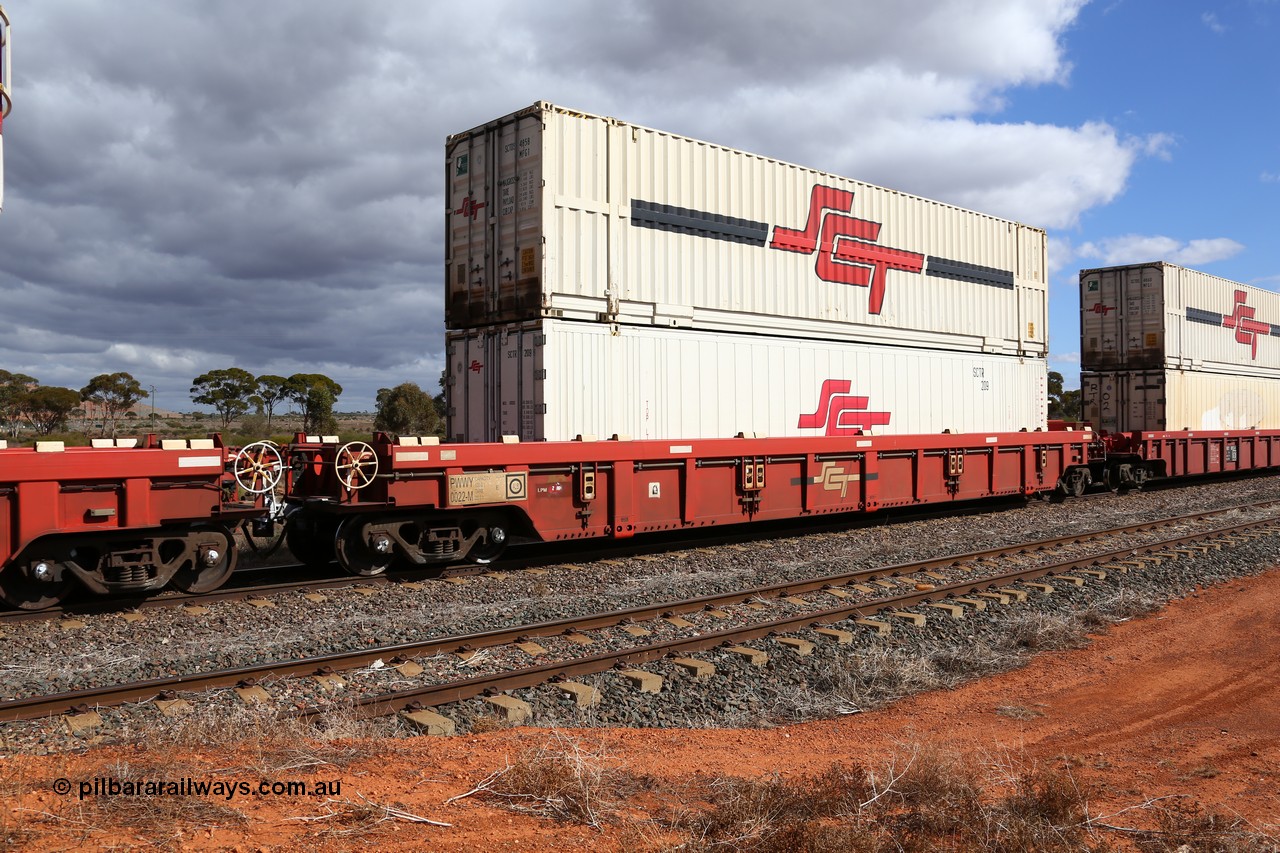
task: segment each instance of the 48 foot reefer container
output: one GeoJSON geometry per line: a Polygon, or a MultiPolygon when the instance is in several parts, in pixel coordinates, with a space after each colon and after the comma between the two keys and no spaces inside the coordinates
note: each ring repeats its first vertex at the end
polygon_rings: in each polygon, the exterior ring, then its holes
{"type": "Polygon", "coordinates": [[[669,133],[540,103],[447,139],[446,327],[466,329],[551,318],[726,332],[752,333],[1017,355],[1045,355],[1047,327],[1046,239],[1044,230],[896,191],[669,133]]]}

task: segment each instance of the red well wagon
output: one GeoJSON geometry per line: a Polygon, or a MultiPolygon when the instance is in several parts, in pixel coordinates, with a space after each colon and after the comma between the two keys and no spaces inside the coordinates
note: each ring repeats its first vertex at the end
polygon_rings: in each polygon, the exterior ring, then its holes
{"type": "Polygon", "coordinates": [[[1058,432],[672,440],[441,444],[435,438],[375,436],[371,443],[301,436],[288,450],[292,481],[286,500],[290,550],[308,562],[326,562],[335,556],[346,570],[361,575],[377,574],[392,566],[493,559],[509,541],[554,541],[598,537],[624,538],[644,533],[1018,495],[1028,496],[1055,490],[1070,466],[1087,464],[1089,432],[1058,432]]]}

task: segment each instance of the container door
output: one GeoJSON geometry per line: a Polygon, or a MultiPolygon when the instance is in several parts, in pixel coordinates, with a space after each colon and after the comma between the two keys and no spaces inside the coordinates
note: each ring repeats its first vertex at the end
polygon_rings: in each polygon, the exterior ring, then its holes
{"type": "Polygon", "coordinates": [[[1082,374],[1081,381],[1083,418],[1101,432],[1115,433],[1122,431],[1120,389],[1116,374],[1111,372],[1092,374],[1082,374]]]}
{"type": "Polygon", "coordinates": [[[1039,229],[1018,225],[1018,315],[1018,333],[1021,337],[1019,348],[1021,353],[1040,354],[1047,353],[1048,290],[1044,283],[1047,269],[1047,245],[1044,232],[1039,229]],[[1033,282],[1035,286],[1028,286],[1026,282],[1033,282]]]}
{"type": "Polygon", "coordinates": [[[1089,371],[1103,371],[1120,367],[1123,362],[1121,344],[1122,337],[1120,314],[1122,301],[1117,270],[1082,270],[1080,282],[1081,330],[1081,353],[1082,367],[1089,371]]]}
{"type": "Polygon", "coordinates": [[[542,252],[542,110],[530,109],[487,125],[483,128],[451,138],[447,151],[446,326],[457,329],[537,318],[541,306],[542,252]]]}
{"type": "MultiPolygon", "coordinates": [[[[1124,393],[1126,401],[1126,414],[1122,429],[1126,431],[1166,431],[1169,427],[1166,415],[1166,377],[1163,371],[1129,373],[1124,376],[1124,393]]],[[[1181,429],[1190,424],[1174,424],[1172,428],[1181,429]]]]}
{"type": "Polygon", "coordinates": [[[1163,265],[1158,264],[1125,269],[1122,274],[1125,295],[1123,313],[1126,366],[1132,369],[1157,369],[1164,366],[1165,290],[1163,265]]]}

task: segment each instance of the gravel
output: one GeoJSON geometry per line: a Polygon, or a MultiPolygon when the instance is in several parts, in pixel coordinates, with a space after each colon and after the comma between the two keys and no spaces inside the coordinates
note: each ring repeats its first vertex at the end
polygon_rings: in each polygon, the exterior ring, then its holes
{"type": "MultiPolygon", "coordinates": [[[[78,628],[59,622],[19,622],[7,628],[5,661],[0,667],[0,697],[8,698],[305,657],[544,621],[949,554],[1151,520],[1275,497],[1274,481],[1267,477],[1126,495],[1103,495],[1057,506],[1037,501],[1015,510],[869,526],[739,545],[713,547],[467,579],[330,591],[317,603],[296,592],[273,595],[267,608],[241,601],[212,604],[202,616],[180,609],[147,610],[139,622],[114,614],[77,617],[78,628]]],[[[770,653],[767,665],[757,668],[721,648],[697,656],[716,665],[716,675],[702,682],[667,660],[644,666],[665,679],[661,694],[641,694],[616,672],[581,679],[601,690],[601,705],[579,710],[554,684],[514,692],[534,706],[539,725],[717,726],[764,725],[865,710],[907,694],[1019,665],[1036,649],[1079,642],[1085,630],[1156,607],[1195,588],[1271,567],[1280,553],[1280,537],[1263,537],[1247,544],[1076,587],[1059,583],[1053,595],[1032,594],[1024,604],[994,605],[953,621],[934,610],[923,629],[899,623],[886,638],[852,624],[832,625],[855,633],[853,645],[837,646],[808,631],[795,634],[817,644],[812,656],[803,657],[771,638],[749,644],[770,653]]],[[[488,649],[465,663],[450,655],[418,661],[424,673],[408,679],[389,663],[342,675],[345,685],[336,691],[310,679],[263,684],[284,708],[328,704],[340,709],[346,697],[487,672],[527,660],[516,649],[488,649]]],[[[85,745],[60,720],[0,726],[6,751],[46,751],[85,745]]],[[[106,725],[93,738],[159,737],[158,731],[192,730],[193,722],[158,724],[157,711],[147,705],[102,711],[106,725]]],[[[247,708],[230,690],[192,698],[202,725],[274,712],[247,708]]],[[[461,731],[505,725],[488,703],[478,698],[447,708],[461,731]]],[[[401,734],[413,732],[401,719],[326,726],[344,733],[401,734]]],[[[697,613],[689,621],[716,629],[759,614],[731,607],[726,618],[697,613]]],[[[582,654],[582,647],[560,637],[537,640],[552,660],[582,654]]],[[[637,641],[617,630],[594,632],[591,653],[637,641]]],[[[1230,513],[1210,526],[1224,526],[1258,513],[1230,513]]],[[[659,622],[654,639],[682,633],[659,622]]]]}

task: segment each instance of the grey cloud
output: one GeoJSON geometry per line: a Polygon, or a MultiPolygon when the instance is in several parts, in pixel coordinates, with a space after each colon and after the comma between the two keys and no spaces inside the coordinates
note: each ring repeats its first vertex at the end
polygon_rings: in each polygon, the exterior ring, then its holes
{"type": "MultiPolygon", "coordinates": [[[[907,0],[903,3],[730,0],[447,4],[393,0],[360,6],[295,0],[190,3],[67,1],[9,9],[14,17],[15,111],[5,125],[7,196],[0,226],[0,366],[78,388],[96,373],[124,369],[159,389],[166,408],[184,408],[191,377],[233,363],[257,373],[326,372],[345,387],[341,408],[371,408],[376,388],[410,380],[434,390],[443,352],[444,138],[541,98],[935,196],[1001,199],[1027,179],[1026,171],[993,169],[957,182],[940,167],[957,150],[944,138],[917,138],[934,121],[963,117],[995,146],[993,163],[1018,140],[971,117],[996,107],[1005,86],[1053,81],[1065,74],[1060,37],[1080,6],[1079,0],[907,0]]],[[[1096,157],[1099,149],[1077,131],[1057,128],[1063,152],[1062,185],[1078,177],[1082,150],[1096,157]]],[[[1127,151],[1111,171],[1089,169],[1118,191],[1133,158],[1127,151]]],[[[1106,196],[1062,195],[1068,218],[1106,196]]]]}

